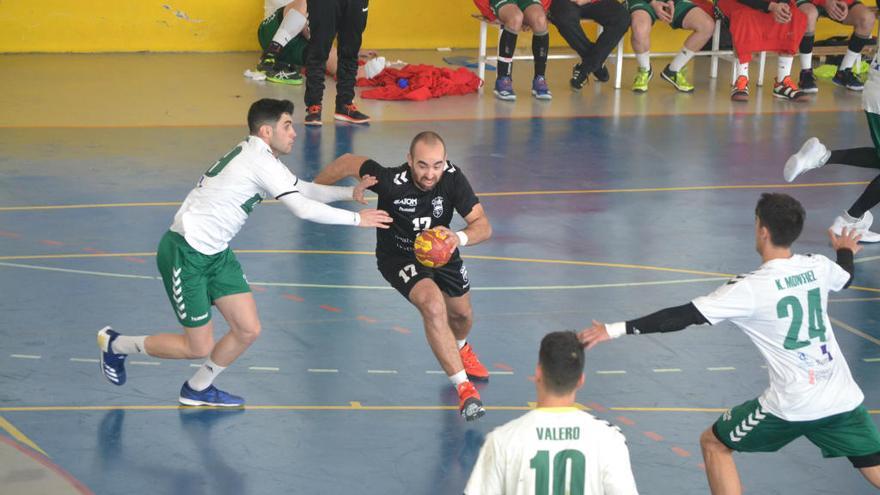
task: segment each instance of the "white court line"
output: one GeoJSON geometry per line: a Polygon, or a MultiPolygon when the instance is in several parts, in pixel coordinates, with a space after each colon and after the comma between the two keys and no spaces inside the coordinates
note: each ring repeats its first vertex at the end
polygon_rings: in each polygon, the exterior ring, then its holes
{"type": "Polygon", "coordinates": [[[367,370],[368,373],[373,374],[398,374],[397,370],[367,370]]]}
{"type": "Polygon", "coordinates": [[[191,363],[189,366],[193,368],[199,368],[203,365],[199,364],[191,363]]]}
{"type": "Polygon", "coordinates": [[[129,361],[129,364],[136,365],[157,366],[158,366],[162,363],[155,361],[129,361]]]}
{"type": "Polygon", "coordinates": [[[512,375],[515,373],[512,371],[492,371],[491,370],[490,375],[512,375]]]}
{"type": "Polygon", "coordinates": [[[732,371],[736,369],[735,367],[707,367],[706,369],[710,371],[732,371]]]}
{"type": "Polygon", "coordinates": [[[36,355],[16,354],[12,354],[9,356],[13,358],[26,359],[41,359],[41,355],[36,355]]]}
{"type": "Polygon", "coordinates": [[[441,370],[428,370],[424,373],[429,374],[445,374],[445,372],[441,370]]]}
{"type": "Polygon", "coordinates": [[[863,361],[866,362],[880,362],[880,358],[864,358],[863,361]]]}
{"type": "Polygon", "coordinates": [[[856,259],[855,258],[854,263],[862,263],[871,261],[880,260],[880,256],[868,256],[870,257],[865,257],[856,259]]]}
{"type": "Polygon", "coordinates": [[[660,368],[656,369],[653,369],[653,372],[658,373],[666,373],[681,372],[682,370],[678,368],[660,368]]]}
{"type": "Polygon", "coordinates": [[[829,317],[830,321],[836,326],[840,327],[849,332],[859,336],[879,346],[880,346],[880,339],[879,339],[868,334],[837,319],[829,317]]]}
{"type": "Polygon", "coordinates": [[[309,368],[307,371],[311,373],[338,373],[338,369],[323,369],[309,368]]]}
{"type": "Polygon", "coordinates": [[[624,370],[600,370],[595,373],[605,375],[605,374],[609,375],[616,374],[624,374],[628,373],[624,370]]]}
{"type": "Polygon", "coordinates": [[[277,372],[281,370],[277,367],[268,367],[252,366],[247,369],[254,371],[270,371],[277,372]]]}
{"type": "Polygon", "coordinates": [[[86,358],[70,358],[71,363],[72,362],[91,363],[98,363],[99,361],[98,359],[86,358]]]}
{"type": "MultiPolygon", "coordinates": [[[[522,286],[482,287],[474,287],[470,290],[481,291],[519,291],[542,290],[573,290],[651,286],[696,283],[714,281],[729,280],[725,277],[711,277],[639,282],[577,285],[522,286]]],[[[125,274],[120,273],[80,270],[34,265],[0,262],[0,266],[78,274],[119,278],[154,280],[160,280],[162,277],[125,274]]],[[[363,290],[394,290],[389,286],[385,285],[379,286],[356,285],[318,284],[278,282],[268,282],[252,281],[251,285],[273,287],[284,287],[363,290]]]]}

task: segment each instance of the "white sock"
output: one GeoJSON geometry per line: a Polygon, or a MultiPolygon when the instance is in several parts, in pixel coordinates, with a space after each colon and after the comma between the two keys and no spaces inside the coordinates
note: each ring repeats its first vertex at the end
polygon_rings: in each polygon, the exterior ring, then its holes
{"type": "Polygon", "coordinates": [[[215,378],[226,368],[218,365],[209,359],[207,359],[188,382],[189,386],[196,391],[201,391],[211,386],[215,378]]]}
{"type": "Polygon", "coordinates": [[[855,63],[860,58],[860,54],[852,51],[848,49],[839,67],[840,70],[851,69],[855,63]]]}
{"type": "Polygon", "coordinates": [[[296,10],[292,9],[285,14],[280,26],[273,37],[272,41],[276,42],[282,46],[286,46],[288,42],[300,33],[304,28],[307,22],[306,17],[296,10]]]}
{"type": "Polygon", "coordinates": [[[648,51],[643,53],[636,53],[636,59],[638,64],[640,68],[650,69],[650,52],[648,51]]]}
{"type": "Polygon", "coordinates": [[[467,375],[464,369],[459,372],[455,374],[448,377],[452,383],[456,389],[460,384],[468,381],[467,375]]]}
{"type": "Polygon", "coordinates": [[[115,339],[112,345],[112,352],[120,354],[142,354],[147,355],[144,342],[147,336],[127,336],[121,335],[115,339]]]}
{"type": "Polygon", "coordinates": [[[670,70],[676,72],[680,71],[694,56],[695,52],[683,46],[679,53],[677,54],[669,65],[670,70]]]}
{"type": "Polygon", "coordinates": [[[780,82],[786,77],[790,76],[793,62],[793,56],[788,55],[784,56],[780,55],[778,58],[778,64],[777,81],[780,82]]]}
{"type": "Polygon", "coordinates": [[[807,70],[812,68],[812,52],[807,54],[801,53],[799,55],[801,70],[807,70]]]}
{"type": "Polygon", "coordinates": [[[462,340],[457,340],[458,349],[460,350],[466,345],[467,341],[468,340],[464,339],[462,340]]]}
{"type": "Polygon", "coordinates": [[[738,64],[737,73],[737,77],[743,75],[741,76],[746,76],[748,79],[749,73],[749,63],[747,62],[745,63],[740,63],[738,64]]]}

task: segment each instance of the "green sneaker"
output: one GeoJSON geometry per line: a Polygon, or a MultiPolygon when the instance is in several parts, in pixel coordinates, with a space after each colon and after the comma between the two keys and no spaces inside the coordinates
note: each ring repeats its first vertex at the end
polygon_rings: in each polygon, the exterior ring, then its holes
{"type": "Polygon", "coordinates": [[[633,83],[632,89],[634,92],[643,93],[648,90],[648,82],[652,79],[653,75],[652,69],[650,67],[647,69],[640,67],[636,76],[633,83]]]}
{"type": "Polygon", "coordinates": [[[299,70],[293,66],[285,64],[278,63],[273,70],[266,72],[267,80],[275,83],[291,85],[302,85],[304,81],[302,76],[299,70]]]}
{"type": "Polygon", "coordinates": [[[265,74],[273,70],[275,66],[276,62],[275,55],[270,52],[264,52],[261,57],[261,59],[257,66],[257,71],[261,72],[265,74]]]}
{"type": "Polygon", "coordinates": [[[661,73],[661,77],[675,87],[678,91],[682,92],[689,93],[694,91],[694,86],[687,81],[684,68],[676,72],[671,70],[668,64],[661,73]]]}

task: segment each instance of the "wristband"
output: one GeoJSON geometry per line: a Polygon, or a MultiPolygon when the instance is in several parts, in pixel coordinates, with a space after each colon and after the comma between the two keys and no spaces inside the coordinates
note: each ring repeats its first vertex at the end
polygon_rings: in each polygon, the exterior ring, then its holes
{"type": "Polygon", "coordinates": [[[620,337],[626,334],[626,322],[616,322],[612,323],[606,324],[606,330],[608,334],[611,339],[615,339],[620,337]]]}
{"type": "Polygon", "coordinates": [[[361,223],[361,217],[359,213],[357,212],[353,212],[354,214],[354,226],[359,226],[361,223]]]}
{"type": "Polygon", "coordinates": [[[463,247],[467,245],[469,240],[467,234],[463,231],[457,231],[455,233],[459,240],[459,247],[463,247]]]}

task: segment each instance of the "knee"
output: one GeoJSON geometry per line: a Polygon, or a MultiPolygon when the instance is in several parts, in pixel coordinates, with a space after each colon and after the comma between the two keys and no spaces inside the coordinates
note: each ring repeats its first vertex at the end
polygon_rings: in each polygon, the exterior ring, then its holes
{"type": "Polygon", "coordinates": [[[715,28],[715,22],[710,16],[706,15],[700,15],[697,25],[696,31],[710,38],[715,28]]]}
{"type": "Polygon", "coordinates": [[[727,446],[720,442],[713,432],[713,428],[710,427],[703,431],[700,437],[700,444],[704,453],[724,453],[730,450],[727,446]]]}
{"type": "Polygon", "coordinates": [[[424,319],[434,321],[442,320],[446,318],[446,308],[442,298],[432,298],[419,302],[417,305],[424,319]]]}
{"type": "Polygon", "coordinates": [[[214,346],[213,338],[209,336],[206,338],[197,338],[189,337],[187,340],[187,352],[186,359],[203,359],[209,356],[214,346]]]}
{"type": "Polygon", "coordinates": [[[806,6],[801,6],[800,10],[804,13],[807,19],[807,27],[809,31],[812,26],[814,29],[818,18],[818,13],[817,9],[810,4],[803,4],[806,6]]]}
{"type": "Polygon", "coordinates": [[[458,327],[462,327],[470,325],[473,319],[473,312],[471,308],[467,308],[469,309],[458,311],[454,311],[449,313],[448,317],[451,323],[458,327]]]}
{"type": "Polygon", "coordinates": [[[643,16],[636,16],[632,18],[631,26],[632,24],[632,39],[641,42],[645,42],[649,40],[651,29],[651,21],[643,18],[643,16]]]}
{"type": "Polygon", "coordinates": [[[863,13],[858,19],[856,25],[856,29],[862,33],[870,34],[873,29],[876,19],[876,18],[873,12],[867,9],[864,9],[863,13]]]}
{"type": "Polygon", "coordinates": [[[238,340],[249,345],[256,341],[261,333],[261,324],[258,322],[247,325],[237,326],[231,329],[231,330],[235,335],[238,340]]]}
{"type": "Polygon", "coordinates": [[[504,28],[511,32],[518,33],[521,31],[523,23],[523,16],[521,12],[517,12],[510,15],[503,21],[504,28]]]}
{"type": "Polygon", "coordinates": [[[529,23],[534,33],[543,33],[547,32],[548,28],[547,17],[542,13],[532,18],[529,23]]]}

